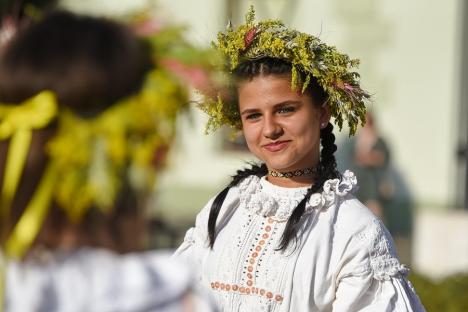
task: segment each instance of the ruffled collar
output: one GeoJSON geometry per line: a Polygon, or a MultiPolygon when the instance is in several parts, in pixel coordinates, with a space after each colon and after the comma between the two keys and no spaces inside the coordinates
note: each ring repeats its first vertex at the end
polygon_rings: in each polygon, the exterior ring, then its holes
{"type": "MultiPolygon", "coordinates": [[[[254,175],[244,179],[239,185],[239,192],[240,202],[243,207],[253,213],[266,217],[273,217],[278,221],[286,221],[292,213],[295,208],[304,197],[307,192],[308,187],[290,188],[282,187],[274,185],[267,181],[265,176],[260,178],[254,175]]],[[[313,194],[310,198],[307,204],[305,213],[310,213],[315,209],[320,209],[334,203],[336,198],[345,196],[349,193],[353,193],[357,188],[357,180],[353,172],[348,170],[344,172],[341,180],[337,179],[330,179],[325,182],[323,188],[323,192],[313,194]]]]}

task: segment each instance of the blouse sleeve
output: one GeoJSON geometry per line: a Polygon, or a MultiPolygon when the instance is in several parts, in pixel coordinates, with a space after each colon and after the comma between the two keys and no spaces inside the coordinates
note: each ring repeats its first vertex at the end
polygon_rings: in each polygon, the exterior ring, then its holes
{"type": "Polygon", "coordinates": [[[193,266],[193,270],[197,273],[197,280],[201,280],[201,270],[203,259],[207,254],[209,247],[209,243],[207,230],[207,226],[211,205],[214,200],[210,200],[204,208],[199,213],[196,218],[195,224],[196,225],[187,230],[184,240],[174,253],[174,257],[181,258],[186,262],[193,266]]]}
{"type": "Polygon", "coordinates": [[[341,267],[337,276],[336,296],[333,305],[333,311],[413,311],[417,312],[425,311],[413,287],[407,278],[408,269],[397,259],[391,236],[379,220],[375,220],[368,227],[350,240],[346,253],[341,262],[341,267]]]}

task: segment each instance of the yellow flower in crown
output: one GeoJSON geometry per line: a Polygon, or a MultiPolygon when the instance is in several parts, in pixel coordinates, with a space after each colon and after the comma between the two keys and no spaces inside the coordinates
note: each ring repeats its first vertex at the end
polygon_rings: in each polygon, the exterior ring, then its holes
{"type": "MultiPolygon", "coordinates": [[[[259,59],[265,57],[279,58],[290,62],[292,67],[292,88],[300,86],[303,93],[310,82],[311,77],[315,78],[319,85],[328,93],[328,104],[340,130],[346,120],[351,136],[355,133],[359,123],[364,124],[365,120],[366,103],[370,98],[369,94],[360,87],[359,74],[352,69],[357,68],[359,61],[339,52],[335,47],[327,45],[318,38],[287,27],[279,20],[270,20],[256,21],[253,6],[246,15],[246,23],[234,28],[229,24],[226,31],[218,33],[217,39],[212,46],[225,57],[225,70],[229,75],[242,61],[259,59]],[[305,81],[301,81],[301,77],[305,77],[305,81]]],[[[209,116],[207,127],[208,132],[213,131],[224,125],[229,125],[235,128],[240,128],[240,117],[236,103],[228,97],[207,95],[205,101],[199,105],[209,116]]]]}

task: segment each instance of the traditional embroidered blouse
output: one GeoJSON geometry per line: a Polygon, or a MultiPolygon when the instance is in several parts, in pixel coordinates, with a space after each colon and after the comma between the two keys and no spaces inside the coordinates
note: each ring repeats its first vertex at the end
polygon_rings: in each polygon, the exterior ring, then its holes
{"type": "Polygon", "coordinates": [[[290,244],[286,251],[277,250],[286,223],[293,210],[305,195],[307,188],[285,188],[271,184],[263,177],[251,176],[245,179],[236,187],[231,188],[223,204],[217,223],[218,232],[213,249],[208,248],[207,223],[212,200],[197,216],[196,225],[188,231],[184,241],[176,252],[176,256],[181,256],[192,262],[198,270],[198,280],[204,286],[211,289],[222,311],[409,311],[425,311],[411,284],[406,278],[408,270],[397,258],[391,236],[379,220],[353,196],[357,183],[353,173],[346,170],[341,181],[337,179],[325,181],[323,192],[312,195],[307,205],[300,236],[295,244],[290,244]]]}

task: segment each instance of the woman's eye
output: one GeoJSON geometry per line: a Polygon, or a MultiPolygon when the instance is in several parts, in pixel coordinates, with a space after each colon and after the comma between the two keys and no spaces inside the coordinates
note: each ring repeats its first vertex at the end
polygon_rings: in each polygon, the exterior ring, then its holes
{"type": "Polygon", "coordinates": [[[284,114],[293,112],[297,109],[296,108],[292,106],[290,107],[285,107],[279,108],[277,112],[281,114],[284,114]]]}
{"type": "Polygon", "coordinates": [[[253,120],[258,118],[262,115],[259,113],[253,113],[248,115],[247,114],[246,119],[251,120],[253,120]]]}

